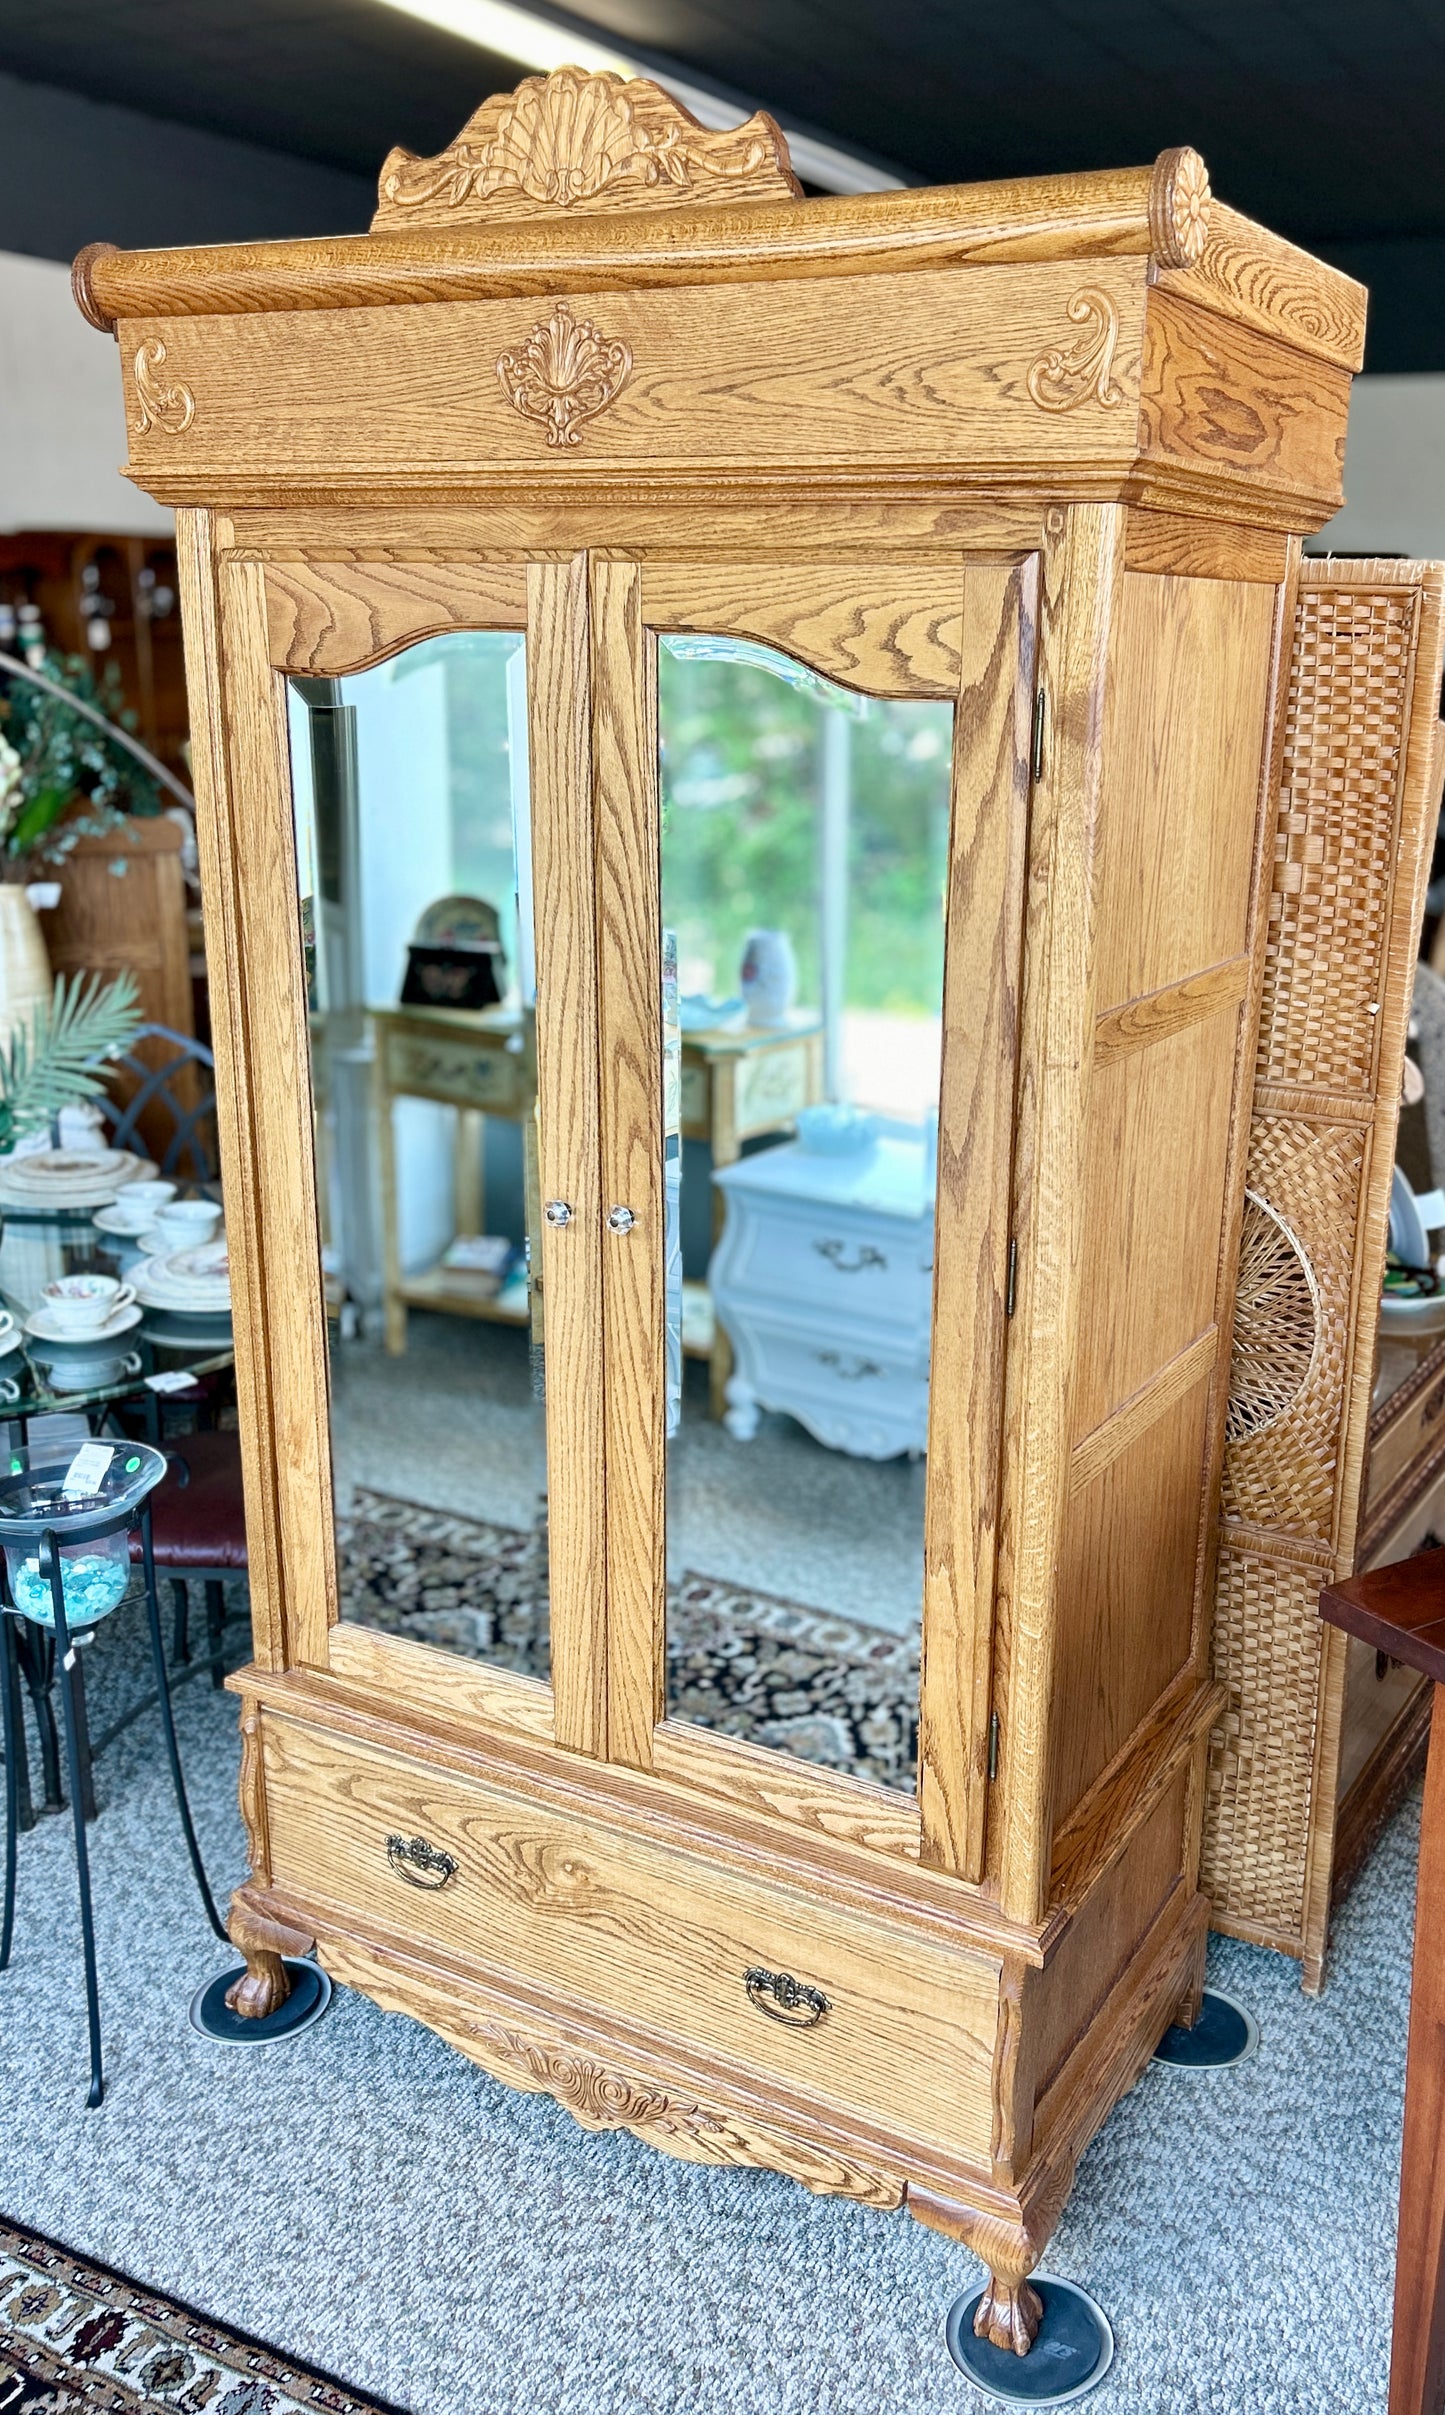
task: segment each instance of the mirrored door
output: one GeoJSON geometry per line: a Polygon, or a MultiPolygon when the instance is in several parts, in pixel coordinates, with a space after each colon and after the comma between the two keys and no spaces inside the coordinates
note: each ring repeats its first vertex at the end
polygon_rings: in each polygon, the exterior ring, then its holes
{"type": "Polygon", "coordinates": [[[707,1777],[709,1736],[910,1797],[922,1781],[924,1829],[951,1867],[977,1861],[980,1721],[986,1723],[1033,622],[1028,567],[743,569],[604,563],[592,570],[594,717],[601,893],[599,986],[608,1381],[609,1747],[615,1757],[707,1777]]]}

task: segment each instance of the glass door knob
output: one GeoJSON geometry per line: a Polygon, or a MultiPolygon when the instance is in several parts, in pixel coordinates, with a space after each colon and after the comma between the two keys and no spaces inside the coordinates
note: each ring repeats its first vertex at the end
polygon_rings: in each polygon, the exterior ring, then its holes
{"type": "Polygon", "coordinates": [[[573,1212],[571,1207],[566,1201],[554,1200],[546,1203],[544,1213],[546,1222],[553,1227],[564,1227],[571,1221],[573,1212]]]}
{"type": "Polygon", "coordinates": [[[624,1205],[616,1205],[609,1210],[606,1221],[609,1230],[618,1234],[626,1234],[632,1230],[636,1220],[632,1210],[624,1205]]]}

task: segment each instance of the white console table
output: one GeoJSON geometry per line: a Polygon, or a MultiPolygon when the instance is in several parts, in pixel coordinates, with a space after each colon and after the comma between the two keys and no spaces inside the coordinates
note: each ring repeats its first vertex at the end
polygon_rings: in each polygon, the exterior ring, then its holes
{"type": "Polygon", "coordinates": [[[794,1141],[754,1155],[714,1173],[727,1213],[708,1279],[717,1312],[732,1344],[735,1366],[726,1388],[726,1427],[739,1441],[753,1438],[762,1408],[790,1413],[825,1445],[878,1460],[926,1449],[934,1220],[933,1155],[920,1137],[883,1136],[871,1152],[837,1156],[810,1152],[794,1141]]]}

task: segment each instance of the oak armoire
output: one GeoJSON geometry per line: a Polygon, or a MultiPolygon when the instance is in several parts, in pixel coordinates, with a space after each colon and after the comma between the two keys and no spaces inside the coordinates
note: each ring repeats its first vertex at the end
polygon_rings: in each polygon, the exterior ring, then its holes
{"type": "MultiPolygon", "coordinates": [[[[978,2329],[1026,2354],[1039,2310],[1028,2284],[1087,2142],[1200,1988],[1208,1906],[1197,1885],[1208,1736],[1214,1541],[1261,967],[1261,878],[1300,540],[1335,513],[1362,290],[1216,202],[1191,149],[1136,171],[804,200],[770,119],[707,133],[653,84],[563,69],[486,103],[439,159],[390,154],[367,236],[79,257],[80,307],[119,340],[133,480],[176,511],[218,1067],[250,1544],[255,1656],[239,1676],[251,1874],[233,1902],[242,2013],[264,2015],[286,1986],[281,1957],[313,1946],[335,1977],[429,2024],[496,2077],[696,2162],[767,2166],[967,2241],[990,2269],[978,2329]],[[658,885],[678,784],[673,689],[718,667],[804,682],[895,764],[941,764],[940,1005],[928,1452],[897,1467],[921,1502],[917,1783],[894,1784],[683,1715],[668,1690],[667,1498],[671,1389],[669,963],[658,885]],[[534,1339],[544,1334],[550,1657],[545,1677],[340,1616],[302,920],[290,699],[464,632],[524,643],[530,858],[517,946],[535,958],[534,1339]]],[[[863,1333],[872,1264],[821,1228],[788,1244],[837,1272],[839,1316],[863,1333]]],[[[838,1384],[887,1386],[886,1340],[817,1354],[838,1384]]]]}

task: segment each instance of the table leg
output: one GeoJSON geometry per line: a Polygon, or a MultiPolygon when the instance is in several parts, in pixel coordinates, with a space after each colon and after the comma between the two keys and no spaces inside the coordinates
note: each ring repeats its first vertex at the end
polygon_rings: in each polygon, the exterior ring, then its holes
{"type": "Polygon", "coordinates": [[[1440,2415],[1445,2406],[1445,1706],[1445,1687],[1435,1687],[1421,1832],[1407,2068],[1389,2415],[1440,2415]]]}
{"type": "Polygon", "coordinates": [[[211,1894],[193,1822],[180,1760],[162,1633],[155,1572],[150,1502],[147,1498],[141,1516],[144,1583],[152,1657],[163,1734],[174,1794],[190,1861],[209,1926],[224,1943],[228,1933],[219,1916],[211,1894]]]}
{"type": "Polygon", "coordinates": [[[0,1972],[8,1967],[13,1935],[20,1801],[20,1765],[23,1743],[13,1621],[9,1614],[0,1610],[0,1721],[5,1759],[5,1834],[3,1891],[3,1907],[0,1911],[0,1972]]]}
{"type": "Polygon", "coordinates": [[[84,1788],[72,1682],[78,1663],[65,1615],[61,1558],[54,1534],[46,1531],[40,1538],[40,1564],[50,1580],[74,1827],[77,1876],[80,1905],[90,2057],[90,2085],[86,2104],[91,2110],[100,2106],[104,2093],[97,1964],[84,1804],[84,1788]]]}
{"type": "Polygon", "coordinates": [[[0,1682],[6,1690],[0,1712],[5,1721],[4,1729],[8,1788],[10,1769],[13,1761],[18,1830],[27,1832],[35,1826],[37,1817],[32,1800],[16,1632],[17,1621],[6,1617],[10,1604],[7,1586],[0,1581],[0,1629],[6,1638],[0,1657],[0,1682]]]}

